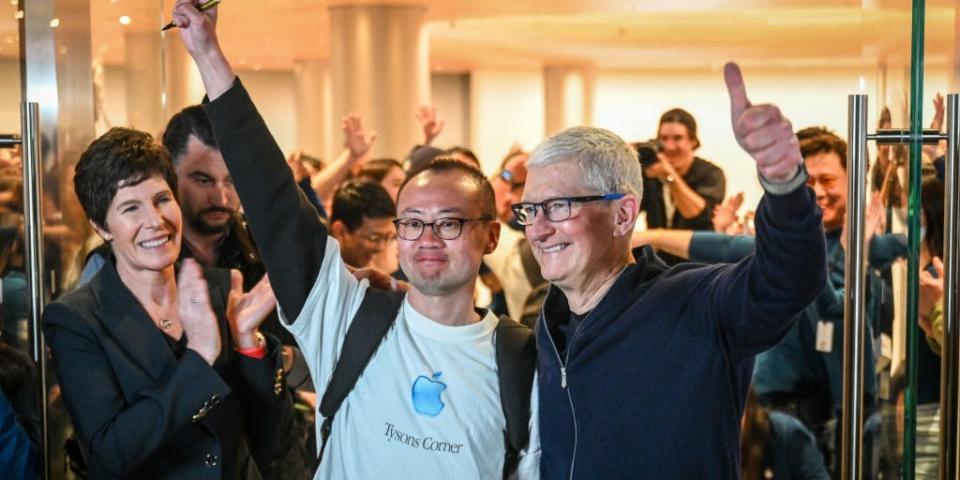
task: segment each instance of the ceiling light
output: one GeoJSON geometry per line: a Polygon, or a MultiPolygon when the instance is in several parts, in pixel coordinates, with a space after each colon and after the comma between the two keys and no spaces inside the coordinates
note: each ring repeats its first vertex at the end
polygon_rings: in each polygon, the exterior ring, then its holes
{"type": "Polygon", "coordinates": [[[119,23],[122,25],[130,25],[132,21],[131,17],[126,15],[124,15],[119,17],[119,23]]]}
{"type": "Polygon", "coordinates": [[[17,6],[19,0],[10,0],[10,4],[14,6],[17,6]]]}
{"type": "Polygon", "coordinates": [[[52,28],[56,28],[60,26],[60,21],[58,18],[54,18],[50,20],[49,25],[52,28]]]}
{"type": "Polygon", "coordinates": [[[14,18],[19,20],[24,18],[24,14],[23,10],[19,10],[14,14],[14,18]]]}

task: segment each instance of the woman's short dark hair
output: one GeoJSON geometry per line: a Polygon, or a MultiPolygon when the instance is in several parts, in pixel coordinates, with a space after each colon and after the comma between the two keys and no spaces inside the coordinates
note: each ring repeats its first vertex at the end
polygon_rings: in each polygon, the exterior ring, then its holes
{"type": "Polygon", "coordinates": [[[74,187],[78,198],[88,218],[101,228],[108,229],[106,222],[107,211],[119,188],[138,184],[155,175],[162,176],[175,196],[177,191],[177,178],[168,152],[147,133],[127,128],[115,127],[94,141],[81,155],[75,168],[74,187]]]}
{"type": "Polygon", "coordinates": [[[696,120],[694,118],[690,113],[685,110],[678,108],[674,108],[662,114],[658,126],[658,137],[659,135],[659,128],[666,123],[678,123],[685,126],[687,130],[689,138],[694,142],[694,149],[699,148],[700,142],[698,137],[696,120]]]}

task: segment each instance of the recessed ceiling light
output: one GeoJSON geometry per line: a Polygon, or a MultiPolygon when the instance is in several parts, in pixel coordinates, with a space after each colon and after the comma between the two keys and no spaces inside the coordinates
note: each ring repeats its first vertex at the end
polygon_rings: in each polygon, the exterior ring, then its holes
{"type": "Polygon", "coordinates": [[[50,20],[49,25],[51,28],[55,28],[59,27],[61,22],[60,21],[58,18],[54,18],[50,20]]]}
{"type": "Polygon", "coordinates": [[[14,18],[19,20],[24,18],[24,14],[23,10],[19,10],[14,14],[14,18]]]}
{"type": "Polygon", "coordinates": [[[124,15],[119,17],[119,23],[122,25],[130,25],[132,21],[131,17],[126,15],[124,15]]]}

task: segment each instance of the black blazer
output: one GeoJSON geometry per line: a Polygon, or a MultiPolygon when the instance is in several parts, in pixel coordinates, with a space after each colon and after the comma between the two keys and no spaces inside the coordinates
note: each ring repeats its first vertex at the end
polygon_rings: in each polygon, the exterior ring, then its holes
{"type": "Polygon", "coordinates": [[[47,306],[43,316],[44,331],[58,374],[63,397],[81,443],[92,478],[246,479],[301,478],[304,473],[301,459],[299,465],[285,464],[303,456],[293,430],[294,413],[289,393],[284,387],[280,343],[269,337],[267,357],[258,360],[235,353],[224,311],[230,283],[227,270],[205,269],[213,309],[219,320],[223,348],[212,367],[192,349],[177,358],[158,328],[119,277],[113,263],[108,261],[90,282],[47,306]]]}

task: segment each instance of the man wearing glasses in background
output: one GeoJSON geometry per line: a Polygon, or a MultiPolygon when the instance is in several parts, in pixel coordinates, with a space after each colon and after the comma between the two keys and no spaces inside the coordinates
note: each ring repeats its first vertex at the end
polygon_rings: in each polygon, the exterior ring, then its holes
{"type": "Polygon", "coordinates": [[[790,328],[794,317],[821,292],[825,281],[825,251],[819,211],[812,193],[805,185],[807,177],[791,125],[775,106],[749,104],[739,69],[731,63],[724,69],[730,95],[734,132],[740,145],[755,159],[765,194],[757,210],[756,253],[737,264],[716,266],[680,265],[670,269],[648,248],[631,255],[630,243],[642,196],[642,177],[635,151],[613,133],[595,128],[571,128],[544,141],[531,155],[522,202],[512,207],[540,264],[543,277],[552,284],[542,310],[537,335],[542,478],[739,478],[739,427],[755,355],[776,344],[790,328]]]}
{"type": "Polygon", "coordinates": [[[395,213],[395,205],[389,194],[378,182],[367,179],[352,179],[341,184],[334,193],[330,221],[330,235],[337,239],[340,246],[342,258],[348,266],[359,269],[368,267],[372,259],[382,252],[389,244],[396,240],[395,228],[392,223],[395,213]]]}

